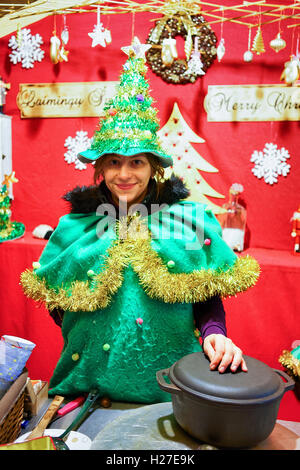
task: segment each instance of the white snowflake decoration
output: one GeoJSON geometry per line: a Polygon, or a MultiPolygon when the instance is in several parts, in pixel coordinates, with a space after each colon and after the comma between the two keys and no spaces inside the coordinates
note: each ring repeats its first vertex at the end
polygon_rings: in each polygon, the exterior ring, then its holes
{"type": "Polygon", "coordinates": [[[19,33],[19,37],[13,36],[9,39],[8,46],[12,49],[12,53],[9,54],[10,60],[13,64],[22,63],[22,67],[28,69],[34,67],[34,62],[37,61],[41,62],[45,54],[44,50],[40,49],[40,45],[44,43],[42,38],[39,34],[31,35],[31,30],[24,28],[19,33]]]}
{"type": "Polygon", "coordinates": [[[263,178],[267,184],[273,184],[278,182],[278,175],[287,176],[290,170],[291,165],[287,164],[286,160],[290,158],[289,152],[283,147],[280,149],[278,149],[276,144],[270,143],[266,143],[263,151],[259,151],[255,150],[252,155],[250,161],[256,163],[252,171],[255,176],[259,179],[263,178]]]}
{"type": "Polygon", "coordinates": [[[67,152],[64,154],[65,160],[68,164],[75,163],[75,169],[82,170],[86,169],[87,165],[81,162],[77,157],[78,153],[87,149],[90,148],[92,142],[92,138],[88,138],[88,133],[85,131],[77,131],[75,137],[68,136],[65,142],[64,146],[68,148],[67,152]]]}

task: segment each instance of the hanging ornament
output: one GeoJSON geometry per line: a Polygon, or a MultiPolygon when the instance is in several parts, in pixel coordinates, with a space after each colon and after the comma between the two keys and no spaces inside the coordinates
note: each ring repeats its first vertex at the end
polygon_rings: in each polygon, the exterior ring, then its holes
{"type": "MultiPolygon", "coordinates": [[[[195,36],[199,38],[199,50],[201,50],[201,60],[203,64],[203,71],[206,71],[213,63],[217,56],[216,49],[217,38],[210,26],[202,15],[191,15],[179,11],[178,14],[168,17],[166,16],[162,19],[156,22],[155,26],[150,32],[147,41],[151,46],[146,55],[148,64],[154,73],[161,77],[165,82],[175,84],[181,84],[194,83],[199,75],[187,73],[188,62],[192,59],[187,60],[180,58],[174,60],[171,66],[167,67],[163,64],[161,50],[164,39],[171,37],[175,39],[179,36],[186,41],[190,32],[194,43],[195,36]]],[[[185,44],[185,54],[189,53],[188,44],[185,44]]],[[[178,2],[174,2],[174,9],[178,2]]]]}
{"type": "Polygon", "coordinates": [[[69,40],[69,33],[68,28],[66,24],[66,19],[65,15],[63,15],[63,19],[64,23],[63,29],[61,33],[61,39],[62,45],[60,49],[59,50],[59,57],[58,57],[60,62],[67,61],[68,61],[68,57],[69,51],[66,50],[65,47],[69,40]]]}
{"type": "Polygon", "coordinates": [[[64,43],[61,48],[59,50],[59,62],[68,61],[68,57],[69,51],[66,50],[64,46],[64,43]]]}
{"type": "Polygon", "coordinates": [[[300,71],[300,58],[296,56],[292,55],[294,56],[291,56],[291,60],[285,63],[283,72],[282,73],[280,79],[282,81],[284,80],[286,84],[291,85],[292,85],[299,79],[300,71]]]}
{"type": "Polygon", "coordinates": [[[191,31],[191,27],[190,29],[189,27],[187,36],[185,40],[184,50],[186,55],[186,59],[187,61],[191,58],[190,57],[192,51],[193,45],[193,41],[191,31]]]}
{"type": "Polygon", "coordinates": [[[222,38],[217,48],[217,55],[218,61],[219,63],[222,59],[225,53],[225,42],[224,38],[222,38]]]}
{"type": "Polygon", "coordinates": [[[16,39],[17,43],[19,49],[21,49],[22,43],[22,32],[20,24],[18,24],[17,27],[16,39]]]}
{"type": "Polygon", "coordinates": [[[151,45],[147,44],[141,44],[139,38],[135,36],[132,41],[132,45],[123,47],[120,49],[129,57],[141,58],[146,61],[145,56],[146,52],[150,49],[151,45]]]}
{"type": "Polygon", "coordinates": [[[286,46],[286,42],[281,37],[281,24],[283,11],[281,11],[281,17],[279,21],[279,27],[277,36],[270,42],[270,46],[276,53],[285,48],[286,46]]]}
{"type": "Polygon", "coordinates": [[[251,45],[251,28],[249,28],[248,41],[248,50],[244,52],[243,58],[245,62],[251,62],[253,59],[253,54],[250,49],[251,45]]]}
{"type": "Polygon", "coordinates": [[[164,39],[162,43],[162,49],[161,53],[162,61],[165,66],[171,66],[173,62],[178,56],[176,48],[176,40],[170,37],[165,39],[164,39]]]}
{"type": "Polygon", "coordinates": [[[245,62],[251,62],[253,59],[253,53],[249,50],[245,52],[243,57],[245,62]]]}
{"type": "Polygon", "coordinates": [[[198,49],[198,43],[199,39],[197,36],[195,39],[195,47],[193,52],[192,53],[191,58],[188,63],[188,67],[186,71],[183,75],[197,75],[195,76],[205,75],[205,73],[202,68],[203,64],[201,60],[201,55],[199,50],[198,49]]]}
{"type": "Polygon", "coordinates": [[[61,33],[61,39],[64,45],[68,45],[67,44],[69,40],[69,31],[66,22],[66,15],[63,15],[63,23],[64,21],[63,29],[61,33]]]}
{"type": "Polygon", "coordinates": [[[262,34],[261,27],[259,26],[255,37],[253,42],[252,49],[250,49],[258,55],[265,52],[264,43],[262,34]]]}
{"type": "Polygon", "coordinates": [[[298,33],[297,39],[296,52],[295,57],[299,59],[300,61],[300,51],[299,47],[300,39],[300,33],[298,33]]]}
{"type": "Polygon", "coordinates": [[[286,43],[284,39],[282,39],[280,33],[278,33],[275,39],[274,39],[270,42],[270,46],[276,53],[285,48],[286,47],[286,43]]]}
{"type": "Polygon", "coordinates": [[[97,6],[97,23],[98,24],[94,25],[94,29],[93,32],[87,34],[93,39],[92,43],[92,47],[99,45],[103,47],[106,47],[106,45],[111,43],[111,35],[109,30],[105,29],[103,25],[100,20],[100,6],[97,6]]]}
{"type": "Polygon", "coordinates": [[[109,29],[105,29],[104,32],[104,33],[106,44],[110,44],[112,42],[111,33],[109,29]]]}
{"type": "Polygon", "coordinates": [[[219,44],[217,48],[217,55],[218,61],[219,63],[222,59],[225,53],[225,41],[223,37],[223,31],[224,13],[224,7],[221,7],[222,11],[222,15],[221,30],[221,38],[219,44]]]}
{"type": "Polygon", "coordinates": [[[53,35],[50,39],[50,58],[52,62],[52,63],[57,64],[59,61],[59,52],[61,40],[56,36],[56,32],[54,29],[53,34],[53,35]]]}
{"type": "Polygon", "coordinates": [[[44,57],[45,52],[40,47],[41,44],[43,44],[43,39],[39,34],[33,35],[31,33],[31,29],[24,28],[19,31],[19,33],[21,36],[21,48],[18,47],[18,43],[17,39],[14,35],[9,39],[8,46],[12,48],[12,53],[9,54],[10,61],[14,64],[21,62],[23,67],[28,69],[34,67],[35,60],[41,62],[44,57]]]}

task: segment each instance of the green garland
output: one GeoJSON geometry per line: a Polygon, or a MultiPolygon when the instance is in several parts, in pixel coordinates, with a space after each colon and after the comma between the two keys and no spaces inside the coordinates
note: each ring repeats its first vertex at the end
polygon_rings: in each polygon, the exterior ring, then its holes
{"type": "Polygon", "coordinates": [[[0,194],[0,243],[6,241],[11,240],[22,237],[25,231],[25,225],[19,222],[11,222],[10,219],[11,212],[10,208],[11,202],[8,192],[8,188],[6,184],[4,184],[1,189],[0,194]]]}

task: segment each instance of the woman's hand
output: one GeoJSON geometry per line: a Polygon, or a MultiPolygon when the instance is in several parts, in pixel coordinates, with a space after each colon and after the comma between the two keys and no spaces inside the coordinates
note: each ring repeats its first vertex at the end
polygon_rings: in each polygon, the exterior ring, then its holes
{"type": "Polygon", "coordinates": [[[220,373],[223,373],[231,363],[230,370],[234,373],[240,365],[244,372],[248,371],[245,360],[243,358],[241,349],[236,346],[232,341],[232,340],[221,334],[211,334],[204,339],[203,346],[204,353],[207,355],[210,360],[210,369],[213,370],[217,368],[220,373]]]}

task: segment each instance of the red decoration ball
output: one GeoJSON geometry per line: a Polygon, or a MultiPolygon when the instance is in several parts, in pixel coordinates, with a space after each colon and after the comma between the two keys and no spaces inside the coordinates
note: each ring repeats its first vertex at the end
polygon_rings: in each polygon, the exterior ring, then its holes
{"type": "Polygon", "coordinates": [[[211,243],[211,239],[208,238],[204,240],[204,244],[206,245],[210,245],[211,243]]]}

